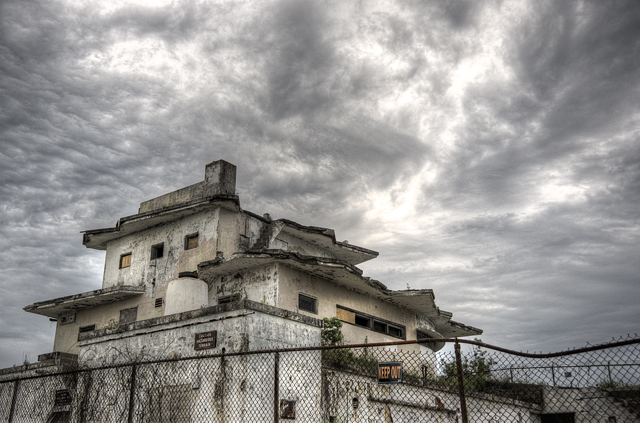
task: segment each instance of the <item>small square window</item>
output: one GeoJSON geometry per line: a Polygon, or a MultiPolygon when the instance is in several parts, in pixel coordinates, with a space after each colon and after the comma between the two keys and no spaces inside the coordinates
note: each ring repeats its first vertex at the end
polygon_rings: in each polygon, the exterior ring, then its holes
{"type": "Polygon", "coordinates": [[[300,293],[299,292],[298,305],[299,310],[301,310],[316,314],[317,314],[317,299],[313,297],[300,293]]]}
{"type": "Polygon", "coordinates": [[[153,260],[164,257],[163,256],[164,249],[164,245],[165,244],[162,243],[154,245],[151,248],[151,260],[153,260]]]}
{"type": "Polygon", "coordinates": [[[163,298],[161,297],[155,299],[155,308],[161,308],[163,305],[163,298]]]}
{"type": "Polygon", "coordinates": [[[185,250],[188,250],[193,249],[198,247],[198,233],[194,233],[196,234],[187,235],[185,238],[185,250]]]}
{"type": "Polygon", "coordinates": [[[123,255],[120,257],[120,262],[119,267],[121,268],[125,268],[130,266],[131,265],[132,253],[128,253],[123,255]]]}

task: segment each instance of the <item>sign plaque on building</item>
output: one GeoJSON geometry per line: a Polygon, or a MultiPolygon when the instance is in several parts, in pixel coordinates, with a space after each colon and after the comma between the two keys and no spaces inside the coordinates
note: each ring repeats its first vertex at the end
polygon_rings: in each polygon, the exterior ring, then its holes
{"type": "Polygon", "coordinates": [[[217,335],[217,331],[210,331],[208,332],[196,333],[195,335],[194,350],[200,350],[211,349],[216,347],[217,335]]]}
{"type": "Polygon", "coordinates": [[[378,365],[378,384],[393,384],[402,382],[403,373],[402,362],[379,362],[378,365]]]}
{"type": "Polygon", "coordinates": [[[55,406],[63,406],[70,405],[72,401],[71,395],[67,389],[64,389],[60,390],[56,390],[55,395],[54,407],[55,406]]]}

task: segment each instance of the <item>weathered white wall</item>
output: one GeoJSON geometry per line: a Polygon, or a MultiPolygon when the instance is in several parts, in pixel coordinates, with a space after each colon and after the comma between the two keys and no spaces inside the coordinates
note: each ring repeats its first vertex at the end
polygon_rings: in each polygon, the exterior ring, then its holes
{"type": "Polygon", "coordinates": [[[217,305],[219,297],[230,295],[239,295],[241,299],[247,299],[276,307],[278,288],[278,267],[275,263],[270,265],[248,269],[224,276],[218,277],[209,287],[209,298],[208,302],[210,306],[217,305]]]}
{"type": "Polygon", "coordinates": [[[205,281],[193,278],[185,277],[169,281],[167,285],[165,313],[167,315],[194,310],[208,306],[208,287],[205,281]]]}
{"type": "MultiPolygon", "coordinates": [[[[415,313],[373,297],[351,290],[325,279],[311,275],[284,265],[279,265],[279,282],[277,307],[298,312],[307,315],[319,318],[336,316],[336,305],[344,306],[354,310],[406,326],[406,340],[416,339],[416,322],[415,313]],[[318,298],[318,315],[298,309],[298,293],[306,294],[318,298]]],[[[345,343],[350,344],[370,342],[401,341],[397,338],[345,323],[344,322],[342,331],[345,337],[345,343]]],[[[419,345],[405,345],[397,346],[398,350],[420,352],[419,345]]]]}
{"type": "MultiPolygon", "coordinates": [[[[330,369],[323,374],[323,392],[325,396],[325,415],[338,417],[343,421],[360,421],[365,417],[371,422],[411,423],[419,421],[436,422],[461,422],[459,398],[455,391],[451,392],[404,383],[392,385],[378,385],[376,379],[330,369]],[[358,408],[354,409],[352,405],[353,398],[358,398],[358,408]],[[445,406],[439,410],[438,403],[445,406]]],[[[469,422],[475,423],[498,422],[540,423],[539,413],[543,410],[540,406],[519,401],[490,395],[473,396],[469,394],[466,399],[469,422]]]]}
{"type": "MultiPolygon", "coordinates": [[[[203,261],[214,259],[217,251],[224,251],[224,246],[218,245],[218,227],[220,219],[220,208],[193,215],[117,239],[108,243],[106,253],[104,274],[102,287],[105,288],[116,285],[151,285],[155,279],[156,285],[161,285],[171,278],[177,278],[180,272],[197,270],[197,265],[203,261]],[[199,233],[199,244],[197,248],[185,251],[185,236],[194,233],[199,233]],[[164,256],[156,261],[151,259],[151,246],[164,242],[164,256]],[[132,252],[131,266],[121,269],[119,267],[120,255],[132,252]]],[[[227,239],[233,234],[226,234],[227,239]]],[[[226,254],[232,253],[226,250],[226,254]]]]}

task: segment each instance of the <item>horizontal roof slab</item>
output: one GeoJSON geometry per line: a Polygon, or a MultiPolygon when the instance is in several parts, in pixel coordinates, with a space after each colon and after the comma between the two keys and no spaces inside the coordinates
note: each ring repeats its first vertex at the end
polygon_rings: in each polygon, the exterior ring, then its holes
{"type": "Polygon", "coordinates": [[[57,317],[59,314],[67,312],[87,309],[141,295],[145,292],[145,286],[117,286],[109,288],[91,291],[78,294],[35,303],[28,306],[24,307],[25,311],[32,313],[50,317],[57,317]]]}

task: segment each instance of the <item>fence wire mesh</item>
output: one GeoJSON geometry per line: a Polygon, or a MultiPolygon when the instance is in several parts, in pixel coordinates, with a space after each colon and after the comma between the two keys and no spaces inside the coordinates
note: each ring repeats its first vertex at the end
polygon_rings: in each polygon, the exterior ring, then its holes
{"type": "Polygon", "coordinates": [[[580,350],[545,355],[523,354],[471,342],[457,355],[458,350],[436,353],[409,343],[330,348],[317,347],[249,352],[122,364],[88,369],[69,369],[65,371],[0,380],[0,420],[14,422],[287,422],[528,422],[640,422],[640,339],[628,339],[623,341],[580,350]]]}

